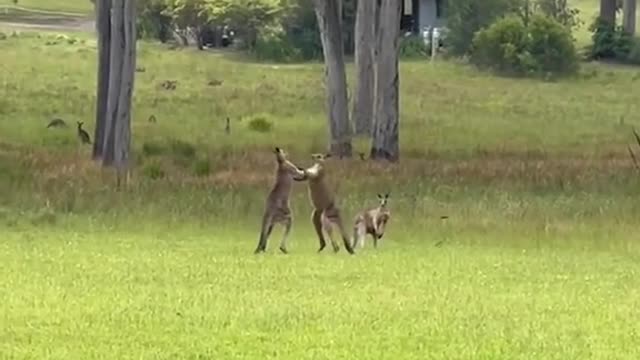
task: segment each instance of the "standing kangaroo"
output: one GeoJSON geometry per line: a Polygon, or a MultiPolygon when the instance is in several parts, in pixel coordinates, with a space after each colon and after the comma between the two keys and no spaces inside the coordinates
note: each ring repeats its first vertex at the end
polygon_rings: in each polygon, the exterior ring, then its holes
{"type": "Polygon", "coordinates": [[[354,247],[357,247],[360,243],[360,247],[364,247],[364,242],[366,235],[372,235],[374,242],[374,247],[377,248],[378,240],[383,237],[386,225],[391,216],[391,212],[387,207],[389,192],[384,195],[378,194],[379,205],[378,207],[366,210],[357,215],[355,219],[354,232],[354,238],[355,240],[354,247]]]}
{"type": "Polygon", "coordinates": [[[339,246],[333,237],[332,228],[334,225],[338,228],[343,239],[344,245],[347,250],[350,254],[354,254],[353,248],[344,227],[341,215],[340,210],[336,205],[333,193],[329,189],[325,180],[325,160],[331,156],[330,154],[313,154],[314,165],[307,169],[303,169],[304,177],[293,179],[297,181],[308,181],[308,191],[310,200],[314,209],[311,217],[320,245],[318,252],[323,251],[326,246],[326,241],[323,233],[323,229],[326,231],[335,253],[339,251],[339,246]]]}
{"type": "Polygon", "coordinates": [[[91,142],[89,134],[83,129],[82,128],[83,122],[77,122],[77,130],[78,136],[82,144],[91,144],[91,142]]]}
{"type": "Polygon", "coordinates": [[[287,255],[287,241],[292,225],[292,216],[289,203],[289,199],[294,179],[301,179],[304,175],[303,171],[297,167],[288,160],[286,155],[282,149],[276,147],[274,151],[277,162],[276,180],[274,185],[266,200],[266,204],[261,227],[261,231],[258,245],[254,253],[266,252],[268,238],[273,230],[273,226],[277,223],[283,224],[285,229],[279,250],[287,255]]]}

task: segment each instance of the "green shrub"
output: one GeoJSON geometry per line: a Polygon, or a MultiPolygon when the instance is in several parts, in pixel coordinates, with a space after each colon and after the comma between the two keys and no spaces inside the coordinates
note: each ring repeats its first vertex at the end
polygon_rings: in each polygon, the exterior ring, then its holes
{"type": "Polygon", "coordinates": [[[286,35],[281,29],[273,28],[268,31],[264,31],[258,38],[252,51],[258,60],[265,60],[281,62],[289,62],[301,60],[304,60],[301,52],[292,45],[286,35]]]}
{"type": "Polygon", "coordinates": [[[143,155],[148,156],[156,156],[161,155],[167,152],[167,151],[166,147],[162,144],[158,142],[154,141],[150,141],[148,142],[144,142],[142,147],[142,151],[143,155]]]}
{"type": "Polygon", "coordinates": [[[252,119],[251,119],[249,123],[248,124],[249,129],[258,132],[264,133],[268,132],[272,130],[272,123],[263,117],[257,117],[252,119]]]}
{"type": "Polygon", "coordinates": [[[422,58],[427,57],[429,53],[426,45],[422,37],[418,36],[409,36],[407,37],[403,37],[400,42],[399,53],[400,57],[409,59],[414,58],[422,58]]]}
{"type": "Polygon", "coordinates": [[[184,141],[175,139],[171,141],[170,145],[170,149],[172,154],[177,157],[182,157],[188,159],[195,158],[196,154],[196,148],[194,145],[184,141]]]}
{"type": "Polygon", "coordinates": [[[211,172],[211,167],[210,162],[208,158],[204,158],[202,159],[198,159],[193,165],[193,170],[195,175],[198,176],[206,176],[210,174],[211,172]]]}
{"type": "Polygon", "coordinates": [[[477,31],[490,25],[497,19],[505,16],[509,14],[520,13],[523,7],[524,0],[455,0],[447,2],[447,48],[450,53],[454,55],[468,55],[472,49],[474,37],[477,31]]]}
{"type": "Polygon", "coordinates": [[[159,163],[152,163],[145,166],[142,171],[143,175],[148,178],[154,180],[160,179],[165,177],[166,174],[162,168],[159,163]]]}
{"type": "Polygon", "coordinates": [[[529,52],[532,56],[539,71],[555,74],[573,74],[578,70],[579,62],[579,58],[570,29],[549,16],[536,15],[532,19],[528,27],[530,40],[529,41],[529,52]]]}
{"type": "Polygon", "coordinates": [[[639,54],[638,41],[625,32],[621,26],[613,26],[599,18],[597,18],[590,27],[590,31],[592,31],[592,43],[589,49],[589,58],[596,60],[605,59],[638,64],[639,54]]]}
{"type": "Polygon", "coordinates": [[[627,61],[631,64],[636,65],[640,65],[640,38],[634,38],[631,45],[631,49],[627,58],[627,61]]]}
{"type": "Polygon", "coordinates": [[[533,16],[527,27],[521,18],[513,15],[502,18],[487,28],[477,32],[473,42],[471,61],[479,67],[490,69],[500,73],[511,75],[562,75],[575,73],[578,68],[579,60],[570,30],[550,17],[538,14],[533,16]]]}
{"type": "Polygon", "coordinates": [[[535,66],[532,62],[531,55],[528,51],[529,47],[529,40],[527,28],[519,17],[513,16],[508,16],[497,21],[487,28],[477,32],[474,38],[471,57],[471,61],[478,66],[484,68],[490,68],[496,71],[504,73],[526,73],[535,70],[535,66]]]}

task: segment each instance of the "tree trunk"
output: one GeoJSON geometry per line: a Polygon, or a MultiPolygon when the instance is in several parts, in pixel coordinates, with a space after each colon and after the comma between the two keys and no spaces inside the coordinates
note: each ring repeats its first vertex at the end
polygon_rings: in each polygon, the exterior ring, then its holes
{"type": "Polygon", "coordinates": [[[636,28],[636,6],[637,8],[636,0],[624,0],[623,17],[623,27],[625,32],[632,36],[636,35],[635,34],[636,28]]]}
{"type": "Polygon", "coordinates": [[[115,165],[118,172],[118,184],[119,186],[120,176],[128,170],[130,155],[131,133],[131,113],[132,99],[134,84],[136,61],[136,40],[135,1],[124,0],[124,16],[123,27],[121,31],[124,40],[122,74],[118,103],[117,119],[115,124],[114,155],[115,165]]]}
{"type": "Polygon", "coordinates": [[[130,131],[131,105],[135,70],[136,52],[135,2],[124,0],[112,0],[112,18],[109,81],[106,118],[106,132],[103,144],[103,166],[115,166],[118,171],[118,181],[128,165],[130,142],[130,131]]]}
{"type": "Polygon", "coordinates": [[[376,8],[376,1],[370,0],[358,0],[355,28],[355,59],[357,80],[355,90],[355,96],[352,116],[355,126],[355,131],[357,135],[371,135],[374,110],[374,55],[376,44],[375,24],[376,8]]]}
{"type": "Polygon", "coordinates": [[[400,0],[382,0],[380,11],[380,27],[378,31],[379,53],[376,58],[375,75],[375,102],[376,106],[372,146],[370,155],[371,159],[384,159],[392,161],[399,161],[399,84],[398,55],[400,36],[400,24],[402,4],[400,0]]]}
{"type": "Polygon", "coordinates": [[[108,89],[107,111],[103,152],[103,166],[114,166],[115,158],[115,143],[116,123],[118,119],[121,84],[123,76],[124,51],[125,41],[123,32],[124,22],[124,0],[112,0],[112,16],[110,60],[110,73],[108,89]]]}
{"type": "Polygon", "coordinates": [[[600,0],[600,19],[605,22],[606,22],[608,26],[614,27],[616,19],[616,0],[600,0]]]}
{"type": "Polygon", "coordinates": [[[347,85],[344,58],[341,23],[339,15],[339,0],[313,0],[321,38],[325,62],[325,74],[327,99],[326,103],[328,115],[330,134],[330,153],[340,157],[350,157],[352,153],[351,137],[352,131],[349,119],[348,106],[347,85]]]}
{"type": "Polygon", "coordinates": [[[108,96],[110,57],[111,35],[111,0],[98,0],[96,4],[96,10],[97,16],[96,20],[98,50],[98,64],[96,106],[96,121],[93,146],[93,158],[97,160],[101,158],[103,153],[107,110],[107,100],[108,96]]]}

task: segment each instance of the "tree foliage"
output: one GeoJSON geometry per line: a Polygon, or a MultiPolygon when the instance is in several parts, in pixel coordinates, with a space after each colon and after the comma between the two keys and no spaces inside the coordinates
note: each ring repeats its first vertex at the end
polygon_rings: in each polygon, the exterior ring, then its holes
{"type": "MultiPolygon", "coordinates": [[[[174,33],[180,36],[185,43],[190,35],[199,39],[204,34],[212,32],[220,36],[222,27],[228,26],[246,49],[265,59],[284,61],[318,59],[322,58],[322,49],[318,27],[311,0],[137,0],[138,24],[138,32],[140,36],[167,41],[174,33]]],[[[342,20],[344,27],[343,37],[345,54],[353,54],[355,12],[356,0],[342,0],[342,20]]]]}

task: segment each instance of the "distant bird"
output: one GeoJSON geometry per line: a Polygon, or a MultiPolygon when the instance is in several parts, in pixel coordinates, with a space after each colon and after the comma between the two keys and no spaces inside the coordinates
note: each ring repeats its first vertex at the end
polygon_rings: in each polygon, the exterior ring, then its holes
{"type": "Polygon", "coordinates": [[[47,126],[47,128],[65,127],[67,126],[65,121],[59,118],[55,118],[51,120],[47,126]]]}
{"type": "Polygon", "coordinates": [[[231,130],[230,129],[230,120],[228,116],[226,119],[225,133],[230,134],[231,130]]]}
{"type": "Polygon", "coordinates": [[[157,119],[156,120],[155,114],[154,116],[153,114],[149,116],[148,121],[150,123],[156,123],[157,119]]]}
{"type": "Polygon", "coordinates": [[[91,144],[90,136],[89,135],[86,131],[82,129],[83,122],[77,122],[77,130],[78,136],[80,140],[83,144],[91,144]]]}

